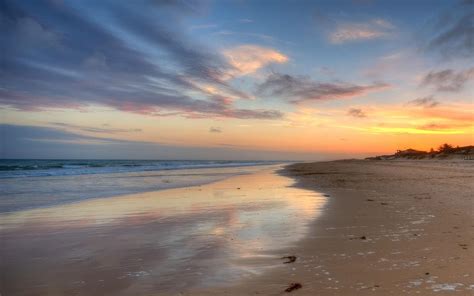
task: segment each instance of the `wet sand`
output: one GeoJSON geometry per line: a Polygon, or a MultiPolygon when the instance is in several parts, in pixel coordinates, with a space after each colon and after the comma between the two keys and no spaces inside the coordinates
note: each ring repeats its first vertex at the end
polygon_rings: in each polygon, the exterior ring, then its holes
{"type": "Polygon", "coordinates": [[[306,236],[309,224],[318,216],[326,198],[311,190],[293,187],[294,180],[274,173],[281,165],[251,174],[242,175],[205,185],[105,198],[93,199],[62,205],[0,214],[0,295],[172,295],[212,287],[229,286],[281,266],[281,249],[292,246],[306,236]]]}
{"type": "Polygon", "coordinates": [[[474,295],[474,161],[360,161],[354,160],[291,165],[284,173],[299,179],[298,187],[318,190],[330,196],[321,216],[315,220],[307,237],[294,246],[286,249],[284,253],[298,256],[296,261],[231,287],[194,291],[185,295],[406,295],[474,295]],[[293,283],[299,283],[302,287],[289,293],[285,291],[293,283]]]}

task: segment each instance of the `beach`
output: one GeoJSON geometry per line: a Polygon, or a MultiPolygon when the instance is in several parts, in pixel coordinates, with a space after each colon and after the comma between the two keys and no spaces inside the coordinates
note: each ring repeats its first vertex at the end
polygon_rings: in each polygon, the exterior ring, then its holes
{"type": "Polygon", "coordinates": [[[0,91],[0,296],[205,296],[292,295],[327,296],[474,295],[474,0],[399,1],[391,0],[146,0],[142,1],[4,0],[1,5],[2,35],[2,59],[0,91]]]}
{"type": "Polygon", "coordinates": [[[283,173],[298,179],[297,186],[320,191],[328,195],[328,201],[321,214],[314,222],[308,235],[295,246],[282,253],[297,256],[297,261],[237,286],[215,291],[201,291],[200,295],[221,294],[248,295],[283,295],[292,282],[303,286],[290,294],[299,295],[472,295],[474,287],[474,223],[473,219],[474,165],[468,161],[377,161],[349,160],[290,165],[283,173]]]}
{"type": "Polygon", "coordinates": [[[474,224],[473,219],[474,165],[468,161],[383,161],[346,160],[340,161],[252,167],[243,174],[233,174],[207,184],[84,200],[0,214],[2,295],[282,295],[293,284],[291,295],[436,295],[444,294],[471,295],[474,288],[474,224]]]}
{"type": "MultiPolygon", "coordinates": [[[[72,202],[63,202],[53,205],[43,202],[44,206],[0,213],[1,260],[0,264],[1,276],[0,291],[2,295],[173,295],[183,291],[190,292],[203,288],[229,286],[248,278],[252,278],[280,266],[280,250],[293,245],[305,237],[310,223],[320,214],[327,198],[311,190],[294,187],[294,180],[276,173],[283,165],[262,165],[249,167],[192,169],[154,173],[154,182],[160,182],[166,176],[167,184],[175,187],[186,179],[189,186],[99,198],[76,199],[72,202]],[[205,175],[211,176],[205,184],[194,185],[193,179],[201,182],[205,175]]],[[[59,187],[57,177],[45,177],[41,179],[14,181],[21,182],[52,183],[59,187]]],[[[123,179],[123,174],[94,174],[95,179],[123,179]]],[[[142,182],[150,182],[151,177],[148,173],[141,177],[142,182]]],[[[43,201],[47,196],[43,196],[37,201],[30,201],[30,206],[43,201]]],[[[59,182],[69,184],[63,180],[79,176],[59,177],[59,182]]],[[[9,205],[15,197],[9,197],[9,205]]],[[[17,199],[24,201],[26,197],[17,199]]]]}

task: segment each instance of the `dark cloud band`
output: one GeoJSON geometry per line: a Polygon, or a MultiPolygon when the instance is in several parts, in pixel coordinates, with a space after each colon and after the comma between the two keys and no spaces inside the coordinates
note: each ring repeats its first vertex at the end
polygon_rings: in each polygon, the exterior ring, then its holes
{"type": "Polygon", "coordinates": [[[297,103],[305,101],[313,101],[337,99],[362,95],[368,92],[385,88],[389,86],[387,83],[376,83],[368,85],[358,85],[344,82],[326,83],[310,80],[309,78],[300,76],[294,76],[286,74],[273,73],[262,83],[257,88],[257,94],[267,96],[281,97],[293,103],[297,103]]]}

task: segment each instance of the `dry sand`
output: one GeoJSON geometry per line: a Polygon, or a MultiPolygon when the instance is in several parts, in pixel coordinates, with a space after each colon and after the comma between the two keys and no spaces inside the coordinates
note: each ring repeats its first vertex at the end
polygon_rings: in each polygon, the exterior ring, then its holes
{"type": "Polygon", "coordinates": [[[342,161],[290,165],[284,173],[296,177],[299,186],[324,192],[329,195],[329,201],[321,216],[315,220],[307,237],[291,248],[281,252],[281,256],[294,255],[298,258],[294,263],[284,264],[280,268],[231,287],[190,292],[185,295],[391,295],[474,295],[474,214],[473,210],[474,176],[474,161],[374,161],[348,160],[342,161]],[[302,287],[290,293],[283,291],[292,283],[300,283],[302,287]]]}

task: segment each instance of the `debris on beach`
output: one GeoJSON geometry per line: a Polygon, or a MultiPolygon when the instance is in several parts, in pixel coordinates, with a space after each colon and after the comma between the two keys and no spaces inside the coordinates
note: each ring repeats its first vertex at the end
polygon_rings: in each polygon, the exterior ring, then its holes
{"type": "Polygon", "coordinates": [[[368,199],[365,201],[375,201],[372,199],[368,199]]]}
{"type": "Polygon", "coordinates": [[[352,237],[348,239],[352,240],[358,239],[363,240],[367,240],[367,238],[365,235],[363,236],[356,238],[358,237],[352,237]]]}
{"type": "Polygon", "coordinates": [[[299,283],[291,283],[287,289],[285,289],[285,292],[291,292],[298,289],[302,288],[302,285],[299,283]]]}
{"type": "Polygon", "coordinates": [[[287,261],[283,262],[285,264],[292,263],[296,261],[297,257],[292,255],[293,256],[285,256],[280,259],[287,259],[287,261]]]}

